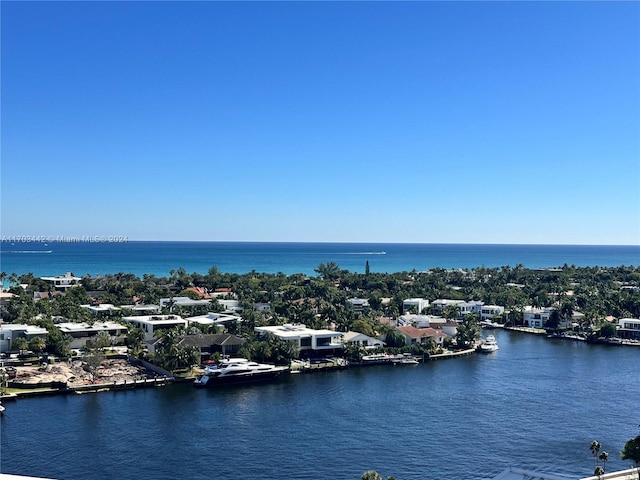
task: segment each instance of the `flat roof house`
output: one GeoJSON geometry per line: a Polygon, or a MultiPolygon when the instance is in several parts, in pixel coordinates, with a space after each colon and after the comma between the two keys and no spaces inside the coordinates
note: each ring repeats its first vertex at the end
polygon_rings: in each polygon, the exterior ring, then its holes
{"type": "Polygon", "coordinates": [[[49,332],[44,328],[32,325],[20,324],[0,324],[0,352],[7,353],[13,349],[13,343],[17,338],[22,337],[29,341],[36,337],[41,337],[45,340],[49,332]]]}
{"type": "Polygon", "coordinates": [[[205,315],[194,316],[192,317],[188,317],[185,319],[188,323],[190,325],[195,323],[196,324],[204,326],[217,325],[224,325],[231,322],[239,322],[243,320],[240,316],[222,313],[216,313],[210,312],[205,315]]]}
{"type": "Polygon", "coordinates": [[[65,291],[69,288],[81,285],[82,278],[74,276],[71,272],[68,272],[63,275],[54,277],[39,277],[43,280],[53,286],[55,290],[61,291],[65,291]]]}
{"type": "Polygon", "coordinates": [[[343,333],[330,330],[317,330],[308,328],[302,324],[284,324],[286,325],[257,327],[256,326],[255,331],[262,334],[270,333],[282,339],[294,342],[299,349],[301,357],[338,354],[343,352],[343,333]]]}
{"type": "Polygon", "coordinates": [[[77,323],[75,322],[68,322],[60,323],[56,325],[62,333],[71,336],[73,340],[70,345],[70,349],[81,349],[85,347],[88,341],[94,340],[101,332],[105,332],[112,338],[113,344],[123,344],[129,327],[114,322],[106,321],[104,322],[95,322],[90,325],[84,322],[77,323]]]}
{"type": "Polygon", "coordinates": [[[403,301],[403,313],[411,313],[422,314],[424,309],[429,308],[429,300],[422,298],[410,298],[403,301]]]}
{"type": "Polygon", "coordinates": [[[635,340],[640,340],[640,319],[628,318],[623,318],[618,321],[617,328],[617,335],[619,338],[635,340]]]}
{"type": "Polygon", "coordinates": [[[155,332],[160,330],[169,329],[181,326],[187,328],[188,322],[178,315],[170,315],[131,316],[122,317],[123,321],[130,323],[134,326],[141,329],[145,332],[145,341],[153,341],[155,332]]]}

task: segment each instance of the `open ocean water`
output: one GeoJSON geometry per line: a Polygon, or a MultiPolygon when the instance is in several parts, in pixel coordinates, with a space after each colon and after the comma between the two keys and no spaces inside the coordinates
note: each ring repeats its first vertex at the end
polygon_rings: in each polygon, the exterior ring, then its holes
{"type": "Polygon", "coordinates": [[[320,263],[335,262],[343,269],[364,273],[367,260],[372,272],[423,271],[433,267],[450,268],[496,267],[522,265],[529,268],[559,267],[563,265],[598,266],[640,265],[640,246],[530,245],[419,244],[317,243],[189,242],[125,242],[121,243],[59,242],[5,242],[0,243],[0,269],[7,273],[25,274],[30,272],[37,276],[49,276],[72,272],[78,276],[114,273],[153,274],[167,277],[170,271],[183,267],[188,273],[206,273],[214,264],[222,273],[246,273],[254,270],[259,272],[315,275],[314,270],[320,263]]]}

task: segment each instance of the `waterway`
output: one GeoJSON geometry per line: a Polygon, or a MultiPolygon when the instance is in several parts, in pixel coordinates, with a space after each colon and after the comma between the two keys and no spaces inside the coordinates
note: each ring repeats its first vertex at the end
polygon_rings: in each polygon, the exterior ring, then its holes
{"type": "Polygon", "coordinates": [[[494,331],[500,346],[499,352],[410,366],[379,366],[313,374],[289,375],[272,384],[213,390],[199,390],[184,384],[161,388],[25,399],[10,402],[0,423],[1,433],[0,468],[2,472],[44,476],[62,480],[143,479],[358,479],[369,468],[400,480],[490,478],[510,465],[577,477],[593,473],[595,462],[587,447],[596,438],[609,454],[608,470],[627,468],[618,455],[626,440],[637,435],[640,418],[640,348],[587,345],[514,332],[494,331]]]}

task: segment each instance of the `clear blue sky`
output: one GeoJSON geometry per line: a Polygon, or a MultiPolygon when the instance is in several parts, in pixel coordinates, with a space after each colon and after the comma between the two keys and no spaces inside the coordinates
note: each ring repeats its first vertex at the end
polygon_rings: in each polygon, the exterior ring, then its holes
{"type": "Polygon", "coordinates": [[[591,244],[640,244],[640,3],[636,2],[130,2],[1,2],[2,169],[1,184],[2,235],[122,235],[134,240],[322,241],[591,244]]]}

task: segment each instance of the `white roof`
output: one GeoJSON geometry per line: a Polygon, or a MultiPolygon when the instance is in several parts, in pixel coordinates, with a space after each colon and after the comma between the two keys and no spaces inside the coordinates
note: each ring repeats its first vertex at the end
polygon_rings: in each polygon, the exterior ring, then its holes
{"type": "Polygon", "coordinates": [[[47,334],[48,332],[46,328],[40,327],[34,325],[18,324],[0,324],[0,330],[20,331],[24,331],[25,333],[30,335],[47,334]]]}
{"type": "Polygon", "coordinates": [[[302,324],[284,324],[286,325],[274,326],[256,327],[255,330],[259,332],[269,332],[281,338],[297,338],[315,336],[323,335],[338,336],[342,337],[344,333],[331,330],[321,330],[311,329],[302,324]]]}
{"type": "Polygon", "coordinates": [[[190,317],[187,317],[185,320],[190,323],[197,323],[203,325],[219,324],[228,322],[233,321],[242,321],[241,317],[235,315],[231,315],[223,313],[214,313],[210,312],[209,314],[190,317]]]}
{"type": "Polygon", "coordinates": [[[101,312],[116,311],[121,309],[117,307],[116,307],[112,304],[99,304],[97,305],[81,305],[81,307],[89,310],[95,312],[101,312]]]}
{"type": "Polygon", "coordinates": [[[90,325],[84,322],[79,323],[73,322],[58,323],[57,326],[61,331],[66,332],[79,332],[83,331],[92,332],[96,332],[112,330],[127,330],[127,327],[118,323],[114,322],[96,322],[90,325]]]}
{"type": "Polygon", "coordinates": [[[128,316],[122,317],[122,321],[144,323],[152,325],[171,325],[184,324],[186,325],[187,321],[182,318],[181,316],[173,314],[168,315],[157,315],[135,316],[128,316]]]}

